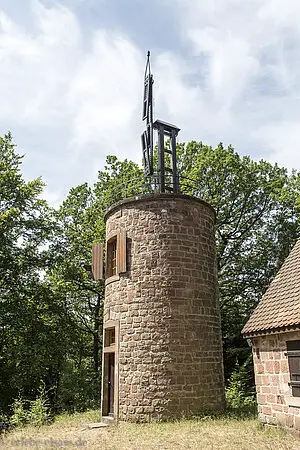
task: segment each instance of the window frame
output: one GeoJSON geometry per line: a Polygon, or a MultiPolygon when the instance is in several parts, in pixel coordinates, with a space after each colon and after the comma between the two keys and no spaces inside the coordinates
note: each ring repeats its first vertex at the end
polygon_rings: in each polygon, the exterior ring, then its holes
{"type": "Polygon", "coordinates": [[[112,237],[107,241],[106,258],[106,278],[110,278],[117,275],[117,252],[118,242],[117,235],[116,235],[112,237]]]}
{"type": "Polygon", "coordinates": [[[105,327],[104,332],[104,346],[105,348],[109,347],[110,348],[113,346],[115,346],[116,340],[116,327],[114,326],[110,327],[105,327]]]}
{"type": "Polygon", "coordinates": [[[107,284],[113,281],[119,280],[121,274],[127,272],[127,239],[125,230],[121,230],[112,232],[108,235],[106,245],[106,258],[105,283],[107,284]]]}
{"type": "Polygon", "coordinates": [[[288,363],[290,378],[289,386],[291,387],[291,392],[293,397],[300,397],[300,340],[293,340],[289,341],[286,341],[288,363]]]}

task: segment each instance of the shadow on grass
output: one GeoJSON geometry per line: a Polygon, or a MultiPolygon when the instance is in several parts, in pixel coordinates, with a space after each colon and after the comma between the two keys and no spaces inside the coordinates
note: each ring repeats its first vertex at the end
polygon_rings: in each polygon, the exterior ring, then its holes
{"type": "Polygon", "coordinates": [[[258,415],[257,410],[257,405],[252,405],[250,406],[246,406],[238,408],[227,408],[223,411],[218,412],[214,411],[206,411],[198,415],[194,415],[193,419],[201,421],[206,420],[246,420],[257,419],[258,415]]]}

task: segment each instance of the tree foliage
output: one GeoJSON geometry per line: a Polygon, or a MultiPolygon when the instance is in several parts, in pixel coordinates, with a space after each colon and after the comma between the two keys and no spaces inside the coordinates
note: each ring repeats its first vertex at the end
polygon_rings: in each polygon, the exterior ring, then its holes
{"type": "Polygon", "coordinates": [[[29,182],[25,182],[20,171],[22,157],[17,154],[13,145],[11,135],[7,134],[4,138],[0,138],[0,292],[1,298],[7,298],[16,287],[18,292],[22,289],[26,289],[29,280],[36,279],[37,271],[42,269],[46,262],[46,252],[41,251],[41,246],[48,240],[52,230],[52,224],[46,202],[39,198],[43,188],[43,183],[39,178],[29,182]]]}
{"type": "Polygon", "coordinates": [[[225,333],[230,335],[239,331],[288,253],[297,236],[298,226],[298,206],[295,202],[300,192],[293,174],[292,178],[286,170],[263,160],[255,161],[246,156],[242,157],[230,146],[225,150],[221,144],[215,149],[196,142],[192,142],[180,148],[180,168],[181,176],[190,179],[192,186],[188,192],[205,200],[214,206],[216,213],[216,227],[217,257],[220,292],[220,299],[225,333]]]}
{"type": "Polygon", "coordinates": [[[52,322],[55,321],[56,306],[51,302],[47,288],[42,281],[42,276],[48,264],[48,255],[45,247],[53,235],[54,227],[51,212],[45,201],[39,198],[43,188],[43,184],[39,178],[29,182],[25,182],[20,169],[22,157],[17,154],[10,134],[6,134],[4,138],[0,138],[0,345],[1,349],[0,356],[0,399],[6,406],[12,396],[16,396],[21,388],[31,395],[38,378],[41,374],[41,368],[45,366],[44,362],[50,358],[45,352],[49,345],[51,351],[51,341],[53,337],[49,332],[52,322]]]}
{"type": "Polygon", "coordinates": [[[289,174],[286,169],[263,160],[255,161],[247,156],[241,157],[230,145],[226,150],[221,143],[215,149],[195,141],[179,146],[179,161],[180,173],[189,193],[205,200],[214,206],[216,213],[216,235],[219,288],[224,346],[225,377],[229,379],[237,358],[241,365],[246,361],[250,350],[240,334],[242,328],[297,239],[299,227],[299,175],[295,173],[289,174]]]}

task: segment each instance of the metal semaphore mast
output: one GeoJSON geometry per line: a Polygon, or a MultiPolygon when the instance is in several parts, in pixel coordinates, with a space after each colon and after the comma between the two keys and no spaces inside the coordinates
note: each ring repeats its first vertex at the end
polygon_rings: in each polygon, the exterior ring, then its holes
{"type": "Polygon", "coordinates": [[[177,170],[176,147],[176,139],[180,129],[174,125],[157,119],[153,124],[153,76],[151,72],[150,61],[150,53],[148,50],[144,79],[144,86],[143,105],[142,120],[146,122],[146,129],[141,136],[145,176],[148,178],[153,177],[154,184],[159,186],[158,187],[160,193],[168,192],[179,193],[179,184],[177,170]],[[153,129],[157,130],[158,136],[158,146],[157,171],[154,167],[153,146],[153,129]],[[165,147],[165,136],[171,141],[168,148],[165,147]]]}

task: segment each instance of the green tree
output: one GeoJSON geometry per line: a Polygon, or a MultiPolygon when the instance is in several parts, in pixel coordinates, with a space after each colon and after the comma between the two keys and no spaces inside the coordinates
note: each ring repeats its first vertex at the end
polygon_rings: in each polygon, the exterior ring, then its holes
{"type": "Polygon", "coordinates": [[[136,164],[126,159],[124,161],[120,161],[114,156],[107,156],[106,163],[103,170],[98,172],[98,180],[95,184],[94,189],[94,194],[98,213],[104,227],[103,216],[105,212],[111,204],[123,199],[139,194],[146,193],[149,191],[149,187],[145,178],[143,170],[136,164]]]}
{"type": "Polygon", "coordinates": [[[244,324],[289,252],[298,235],[299,225],[299,176],[295,173],[289,175],[287,170],[265,161],[255,161],[247,156],[241,157],[230,145],[226,150],[221,143],[215,149],[195,141],[179,146],[179,167],[183,188],[187,193],[202,198],[214,206],[216,213],[216,234],[218,271],[223,334],[227,348],[225,353],[226,375],[229,376],[236,357],[240,355],[243,362],[248,354],[240,333],[244,324]]]}
{"type": "MultiPolygon", "coordinates": [[[[72,316],[85,344],[74,367],[74,358],[68,359],[61,381],[61,389],[58,395],[69,398],[69,403],[77,404],[77,408],[85,403],[94,402],[99,403],[101,368],[102,331],[102,322],[104,287],[103,280],[93,281],[91,274],[91,247],[94,242],[105,242],[105,231],[104,214],[108,207],[113,203],[135,192],[135,187],[143,184],[143,173],[136,164],[126,160],[120,163],[115,156],[108,156],[106,165],[103,170],[98,172],[98,180],[92,188],[86,183],[72,188],[56,214],[59,230],[52,243],[50,250],[54,263],[49,274],[49,281],[57,298],[61,298],[66,308],[72,316]],[[81,391],[83,374],[87,373],[94,389],[85,389],[86,395],[80,396],[80,401],[76,400],[77,392],[81,391]]],[[[67,401],[61,400],[65,407],[67,401]]]]}
{"type": "Polygon", "coordinates": [[[39,198],[43,188],[43,183],[39,178],[26,183],[20,171],[22,157],[17,154],[10,133],[3,138],[0,137],[0,295],[2,299],[10,295],[11,291],[16,288],[19,292],[20,287],[25,288],[28,282],[29,276],[35,278],[38,270],[44,269],[46,262],[46,252],[41,250],[41,246],[46,243],[53,228],[49,209],[45,201],[39,198]]]}
{"type": "Polygon", "coordinates": [[[93,363],[95,372],[99,373],[99,336],[101,321],[101,310],[103,295],[103,282],[94,282],[91,277],[91,244],[95,241],[104,240],[103,230],[103,224],[96,215],[94,209],[94,196],[87,183],[71,189],[68,196],[57,212],[56,216],[59,222],[60,232],[56,235],[54,244],[51,249],[55,262],[52,269],[50,278],[54,291],[63,296],[66,306],[73,314],[77,321],[78,327],[85,333],[91,334],[93,338],[93,363]]]}
{"type": "MultiPolygon", "coordinates": [[[[40,179],[26,182],[21,172],[22,157],[16,153],[11,135],[9,133],[0,139],[0,373],[0,391],[1,407],[5,409],[20,392],[31,398],[36,394],[42,378],[49,382],[54,366],[58,364],[59,344],[57,337],[57,324],[61,322],[61,310],[55,302],[43,280],[43,275],[49,264],[47,246],[55,230],[52,212],[45,201],[40,198],[44,185],[40,179]]],[[[61,331],[66,330],[61,325],[61,331]]]]}

